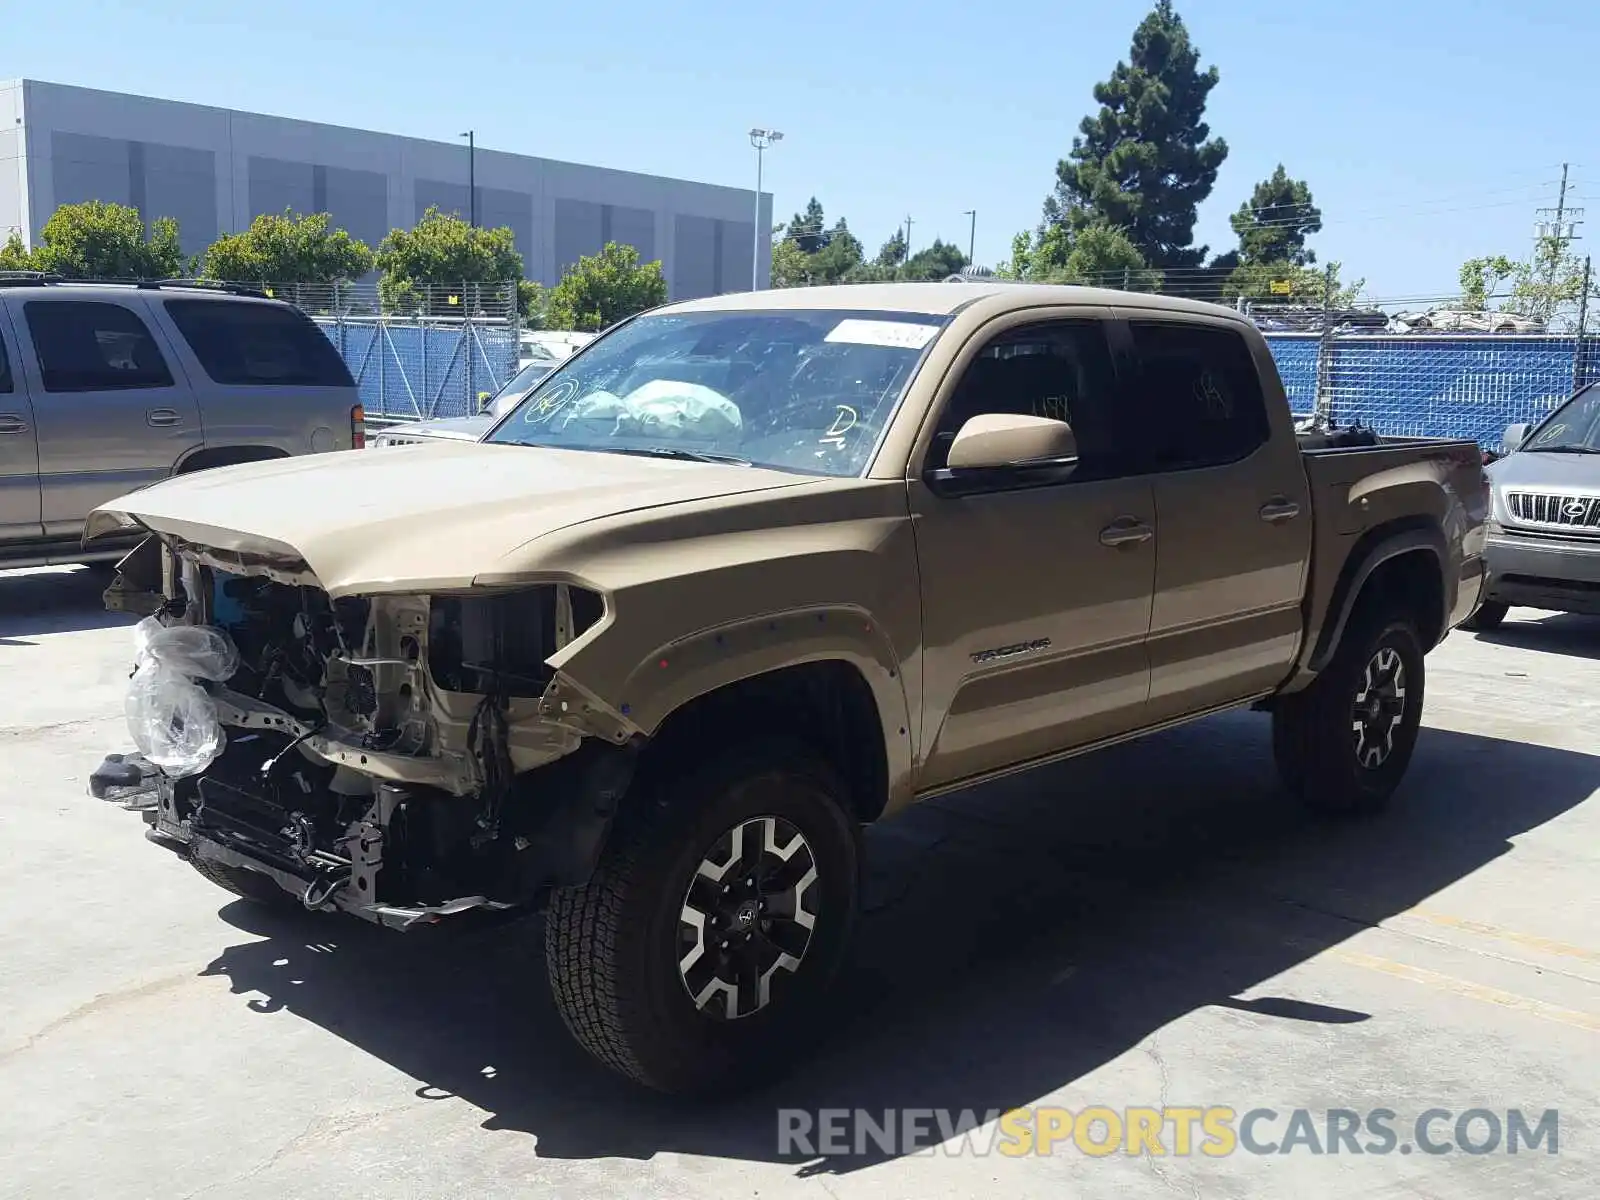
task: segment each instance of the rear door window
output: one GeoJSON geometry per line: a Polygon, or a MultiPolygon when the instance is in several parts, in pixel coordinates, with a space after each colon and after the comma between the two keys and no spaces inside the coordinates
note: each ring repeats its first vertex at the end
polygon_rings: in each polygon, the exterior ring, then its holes
{"type": "Polygon", "coordinates": [[[148,327],[136,313],[122,305],[108,302],[51,300],[28,302],[22,307],[46,392],[61,393],[172,387],[173,378],[148,327]]]}
{"type": "Polygon", "coordinates": [[[355,386],[346,364],[326,336],[310,319],[295,309],[280,305],[213,299],[171,299],[163,302],[167,312],[208,376],[218,384],[246,386],[355,386]]]}
{"type": "Polygon", "coordinates": [[[1246,458],[1268,440],[1270,429],[1257,367],[1242,336],[1232,330],[1199,324],[1134,321],[1130,324],[1140,365],[1139,382],[1143,411],[1149,421],[1145,444],[1157,469],[1181,469],[1226,464],[1246,458]]]}

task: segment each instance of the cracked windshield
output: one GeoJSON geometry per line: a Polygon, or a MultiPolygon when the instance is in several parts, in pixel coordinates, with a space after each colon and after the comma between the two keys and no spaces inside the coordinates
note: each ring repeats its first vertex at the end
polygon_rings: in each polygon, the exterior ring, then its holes
{"type": "Polygon", "coordinates": [[[489,442],[724,461],[823,475],[852,476],[864,471],[885,425],[923,353],[946,318],[893,312],[735,310],[639,317],[565,362],[486,438],[489,442]]]}

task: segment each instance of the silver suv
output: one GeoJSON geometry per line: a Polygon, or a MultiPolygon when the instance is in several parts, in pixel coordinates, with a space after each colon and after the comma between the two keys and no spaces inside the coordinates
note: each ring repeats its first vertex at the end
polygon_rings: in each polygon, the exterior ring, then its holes
{"type": "Polygon", "coordinates": [[[352,376],[335,348],[310,319],[292,306],[244,291],[177,282],[140,284],[72,283],[27,274],[0,276],[0,568],[117,559],[127,546],[84,548],[80,537],[85,517],[104,501],[172,475],[229,464],[356,447],[363,443],[363,415],[352,376]]]}
{"type": "Polygon", "coordinates": [[[1600,616],[1600,384],[1589,384],[1531,430],[1525,423],[1508,427],[1502,443],[1508,454],[1488,468],[1493,490],[1493,514],[1487,532],[1485,559],[1489,574],[1484,601],[1467,626],[1484,630],[1500,625],[1512,605],[1600,616]]]}

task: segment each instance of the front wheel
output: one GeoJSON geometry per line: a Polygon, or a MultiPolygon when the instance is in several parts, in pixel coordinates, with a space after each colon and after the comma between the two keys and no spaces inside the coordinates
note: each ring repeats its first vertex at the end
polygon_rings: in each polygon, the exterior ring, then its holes
{"type": "Polygon", "coordinates": [[[1419,733],[1424,693],[1424,653],[1414,624],[1401,617],[1369,612],[1352,621],[1329,665],[1305,691],[1283,698],[1273,715],[1274,754],[1284,782],[1314,811],[1335,815],[1372,813],[1386,806],[1408,767],[1419,733]]]}
{"type": "Polygon", "coordinates": [[[828,767],[797,748],[774,745],[737,752],[638,798],[588,884],[555,892],[546,918],[546,961],[556,1005],[573,1036],[599,1061],[641,1083],[667,1093],[701,1095],[733,1091],[768,1079],[807,1047],[854,928],[858,890],[858,829],[846,811],[844,790],[828,767]]]}
{"type": "Polygon", "coordinates": [[[271,878],[258,872],[225,864],[198,854],[191,854],[188,860],[193,868],[208,881],[251,903],[284,911],[295,910],[305,911],[298,898],[282,888],[271,878]]]}

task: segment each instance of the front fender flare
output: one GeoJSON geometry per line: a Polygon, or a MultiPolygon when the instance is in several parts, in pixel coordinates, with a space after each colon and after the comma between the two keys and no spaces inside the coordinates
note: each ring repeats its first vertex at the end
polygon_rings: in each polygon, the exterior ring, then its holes
{"type": "Polygon", "coordinates": [[[853,666],[866,682],[874,698],[884,736],[892,804],[898,781],[909,780],[911,768],[910,708],[901,663],[886,632],[865,609],[849,605],[827,605],[746,618],[713,626],[659,647],[627,676],[616,705],[621,717],[652,736],[672,713],[694,700],[728,685],[786,668],[814,662],[841,661],[853,666]]]}

